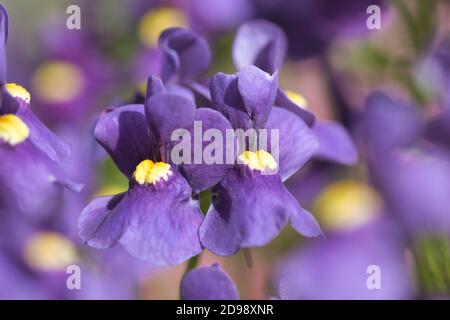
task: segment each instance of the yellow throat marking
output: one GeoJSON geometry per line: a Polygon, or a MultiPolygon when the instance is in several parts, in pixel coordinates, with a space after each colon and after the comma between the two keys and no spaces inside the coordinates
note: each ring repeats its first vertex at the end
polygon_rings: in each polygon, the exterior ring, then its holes
{"type": "Polygon", "coordinates": [[[259,150],[255,152],[251,151],[245,151],[239,156],[239,160],[253,170],[263,171],[270,170],[274,170],[277,168],[277,164],[275,160],[272,155],[264,150],[259,150]]]}
{"type": "Polygon", "coordinates": [[[5,86],[5,87],[7,91],[11,96],[15,98],[19,98],[23,100],[27,103],[29,104],[31,99],[31,96],[29,92],[23,87],[17,84],[13,83],[7,83],[5,86]]]}
{"type": "Polygon", "coordinates": [[[147,159],[139,163],[135,170],[133,175],[135,180],[141,185],[148,184],[154,184],[162,179],[166,182],[168,179],[173,173],[171,170],[171,166],[167,163],[163,162],[154,162],[147,159]]]}
{"type": "Polygon", "coordinates": [[[0,116],[0,139],[13,146],[18,144],[26,140],[29,136],[29,129],[27,125],[17,116],[13,114],[8,114],[0,116]]]}

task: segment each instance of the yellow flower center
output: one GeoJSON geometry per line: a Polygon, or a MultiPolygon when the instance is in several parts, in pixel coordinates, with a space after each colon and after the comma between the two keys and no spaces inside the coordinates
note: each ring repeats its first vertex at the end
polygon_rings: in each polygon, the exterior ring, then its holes
{"type": "Polygon", "coordinates": [[[31,237],[26,243],[24,251],[24,256],[25,260],[30,267],[37,269],[48,271],[62,270],[74,263],[79,259],[76,247],[74,245],[70,240],[58,233],[54,232],[41,232],[31,237]]]}
{"type": "Polygon", "coordinates": [[[304,109],[307,109],[308,105],[306,98],[302,95],[296,92],[290,90],[286,90],[285,92],[288,98],[293,102],[300,107],[304,109]]]}
{"type": "Polygon", "coordinates": [[[74,64],[63,61],[54,60],[46,62],[40,65],[33,75],[32,82],[33,89],[40,98],[49,103],[61,103],[73,100],[75,98],[80,95],[85,85],[85,80],[83,72],[79,67],[74,64]]]}
{"type": "Polygon", "coordinates": [[[142,44],[148,47],[153,47],[157,46],[159,37],[161,32],[168,28],[173,27],[187,27],[187,19],[185,15],[182,11],[175,8],[167,7],[162,7],[160,8],[152,9],[147,12],[141,19],[138,26],[138,36],[142,44]]]}
{"type": "Polygon", "coordinates": [[[13,114],[7,114],[0,117],[0,139],[12,145],[16,145],[26,140],[29,136],[29,129],[27,125],[17,116],[13,114]]]}
{"type": "Polygon", "coordinates": [[[343,230],[352,229],[362,225],[368,222],[378,214],[381,205],[381,201],[377,193],[367,185],[359,182],[347,180],[343,180],[335,183],[326,188],[317,199],[314,205],[314,211],[319,222],[325,229],[334,230],[343,230]]]}
{"type": "Polygon", "coordinates": [[[11,96],[15,98],[19,98],[25,101],[25,102],[29,104],[31,99],[31,96],[29,92],[23,87],[17,84],[13,83],[7,83],[5,86],[6,89],[11,96]]]}
{"type": "Polygon", "coordinates": [[[270,170],[274,170],[277,168],[277,164],[275,160],[270,153],[263,150],[259,150],[255,152],[251,151],[245,151],[239,156],[239,160],[253,170],[263,171],[270,170]]]}
{"type": "Polygon", "coordinates": [[[154,184],[162,179],[166,182],[168,179],[173,173],[171,170],[171,166],[167,163],[163,162],[154,162],[150,160],[145,160],[140,162],[136,168],[133,175],[135,179],[140,185],[149,184],[154,184]]]}

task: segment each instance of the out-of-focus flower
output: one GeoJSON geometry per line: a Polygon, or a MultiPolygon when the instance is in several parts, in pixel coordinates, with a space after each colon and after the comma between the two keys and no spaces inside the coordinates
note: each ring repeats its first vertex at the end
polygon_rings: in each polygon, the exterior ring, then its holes
{"type": "Polygon", "coordinates": [[[287,110],[273,106],[278,86],[277,75],[270,75],[250,64],[236,74],[230,75],[219,73],[214,76],[211,82],[211,96],[215,108],[227,117],[234,129],[275,129],[279,130],[279,145],[275,146],[276,141],[270,141],[267,149],[253,150],[255,141],[239,141],[242,153],[238,157],[239,161],[213,189],[212,205],[200,229],[200,237],[203,245],[214,253],[221,255],[232,255],[241,247],[263,246],[273,239],[289,220],[298,232],[306,236],[316,236],[321,233],[320,228],[311,214],[303,209],[284,187],[282,181],[299,169],[312,155],[317,147],[317,142],[310,130],[299,117],[287,110]],[[278,164],[271,154],[271,148],[279,147],[279,161],[278,164]]]}
{"type": "Polygon", "coordinates": [[[382,94],[378,93],[368,98],[362,121],[363,135],[367,152],[370,171],[373,179],[380,191],[384,195],[392,213],[396,215],[406,230],[415,235],[448,233],[450,229],[450,222],[446,207],[447,198],[450,191],[450,159],[447,152],[444,152],[440,145],[424,144],[424,133],[425,123],[419,112],[412,107],[405,106],[403,103],[394,101],[382,94]]]}
{"type": "Polygon", "coordinates": [[[254,0],[254,5],[257,17],[263,18],[271,21],[277,24],[286,32],[289,43],[289,49],[291,56],[299,58],[304,58],[320,54],[326,50],[333,40],[340,36],[357,36],[368,32],[366,21],[368,17],[367,8],[371,5],[377,5],[381,7],[383,11],[386,9],[385,1],[381,0],[372,0],[356,1],[348,0],[332,3],[325,0],[282,0],[276,1],[254,0]]]}
{"type": "MultiPolygon", "coordinates": [[[[80,186],[67,178],[63,169],[67,165],[70,154],[70,148],[51,132],[34,114],[30,108],[31,97],[28,91],[21,86],[13,83],[7,83],[4,77],[1,82],[0,131],[0,150],[2,161],[2,166],[0,172],[0,179],[1,183],[0,196],[4,212],[17,212],[22,213],[30,219],[38,219],[55,214],[55,202],[50,200],[58,197],[63,191],[65,186],[78,191],[80,186]]],[[[2,22],[1,28],[5,31],[7,20],[6,10],[1,8],[2,22]]],[[[4,56],[0,59],[5,60],[4,56]]]]}
{"type": "Polygon", "coordinates": [[[196,108],[192,100],[183,96],[165,92],[161,80],[151,77],[148,86],[147,100],[145,105],[130,105],[107,110],[102,114],[95,128],[95,137],[111,156],[119,169],[130,181],[128,191],[114,196],[97,198],[86,207],[80,217],[79,224],[81,239],[96,248],[107,248],[119,242],[134,256],[155,264],[179,264],[202,251],[198,233],[198,229],[203,218],[197,202],[191,198],[192,190],[200,191],[217,183],[221,176],[211,179],[215,175],[207,170],[221,170],[212,165],[205,169],[204,181],[200,180],[190,179],[185,167],[182,173],[169,156],[175,144],[171,139],[172,133],[175,129],[192,129],[195,120],[202,120],[204,128],[209,124],[215,127],[226,127],[226,119],[216,111],[196,108]]]}
{"type": "Polygon", "coordinates": [[[413,287],[408,270],[406,256],[404,239],[400,228],[383,213],[382,203],[378,201],[376,193],[366,185],[355,182],[345,181],[329,186],[320,197],[315,207],[319,220],[328,231],[326,239],[316,241],[297,250],[282,262],[278,270],[279,288],[279,294],[282,299],[403,299],[412,297],[413,287]]]}
{"type": "Polygon", "coordinates": [[[218,264],[213,264],[212,266],[206,267],[202,267],[191,270],[184,275],[181,281],[180,288],[181,298],[185,300],[235,300],[239,299],[239,294],[236,286],[232,279],[220,268],[218,264]]]}

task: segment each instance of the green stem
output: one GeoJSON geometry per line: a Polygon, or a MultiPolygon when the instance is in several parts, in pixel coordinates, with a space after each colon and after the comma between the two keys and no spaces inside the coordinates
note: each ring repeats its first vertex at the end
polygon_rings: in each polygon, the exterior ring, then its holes
{"type": "Polygon", "coordinates": [[[191,270],[197,267],[199,260],[201,254],[198,254],[198,255],[191,258],[188,262],[188,264],[185,273],[189,272],[191,270]]]}

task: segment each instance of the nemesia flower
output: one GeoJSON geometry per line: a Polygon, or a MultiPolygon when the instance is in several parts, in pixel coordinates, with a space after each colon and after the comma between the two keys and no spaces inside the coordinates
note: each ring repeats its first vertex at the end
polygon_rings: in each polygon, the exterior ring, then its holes
{"type": "MultiPolygon", "coordinates": [[[[197,201],[191,197],[193,190],[210,187],[209,183],[216,184],[217,180],[206,183],[198,180],[190,180],[187,167],[181,172],[169,156],[175,144],[171,139],[172,132],[179,128],[191,129],[195,119],[202,119],[204,124],[211,122],[217,126],[226,121],[218,112],[206,109],[196,109],[192,100],[183,96],[165,92],[161,80],[151,77],[148,84],[147,100],[145,105],[130,105],[106,110],[99,119],[95,129],[95,137],[110,155],[119,169],[129,180],[129,188],[127,192],[113,196],[95,198],[83,211],[79,220],[80,235],[83,241],[96,248],[108,248],[119,242],[134,256],[157,265],[179,264],[203,251],[198,234],[198,229],[203,219],[197,201]]],[[[205,172],[206,180],[212,175],[205,172]]],[[[218,170],[212,165],[209,170],[218,170]]]]}
{"type": "Polygon", "coordinates": [[[236,285],[228,275],[228,274],[223,271],[218,264],[213,264],[212,266],[206,267],[201,267],[188,271],[183,277],[180,284],[180,294],[182,299],[187,300],[239,300],[239,294],[236,285]]]}
{"type": "Polygon", "coordinates": [[[211,96],[215,108],[227,117],[234,129],[278,129],[280,142],[279,146],[270,140],[267,149],[251,150],[251,142],[246,141],[238,158],[240,160],[212,190],[212,204],[200,228],[200,237],[203,245],[211,251],[219,255],[231,255],[243,247],[263,246],[273,239],[289,221],[298,232],[307,236],[316,236],[321,233],[320,228],[312,215],[303,209],[284,187],[282,181],[301,167],[312,155],[317,147],[317,142],[310,130],[299,117],[287,110],[273,106],[278,86],[277,74],[270,75],[250,64],[236,74],[230,75],[219,73],[211,79],[211,96]],[[271,154],[271,148],[279,147],[279,164],[271,154]]]}

